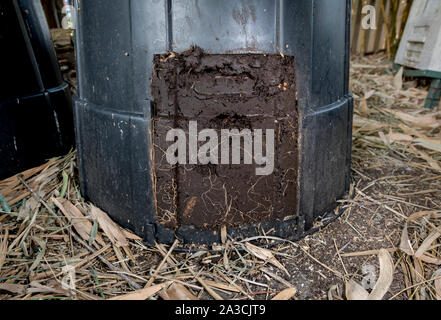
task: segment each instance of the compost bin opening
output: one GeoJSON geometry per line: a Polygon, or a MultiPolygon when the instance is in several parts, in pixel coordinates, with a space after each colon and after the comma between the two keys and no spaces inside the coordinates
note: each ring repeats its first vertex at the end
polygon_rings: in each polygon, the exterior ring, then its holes
{"type": "MultiPolygon", "coordinates": [[[[175,229],[183,225],[208,230],[216,230],[221,226],[233,227],[297,216],[298,132],[298,114],[296,97],[295,64],[294,57],[278,54],[209,54],[196,47],[181,53],[158,54],[154,56],[152,81],[151,85],[153,101],[152,119],[153,127],[152,173],[157,222],[168,228],[175,229]],[[240,164],[233,164],[231,151],[228,164],[222,164],[222,131],[236,129],[240,132],[252,132],[255,139],[255,132],[262,130],[263,156],[268,152],[270,131],[274,133],[274,155],[273,170],[267,175],[258,175],[256,169],[263,166],[255,160],[257,148],[253,142],[253,160],[251,164],[247,160],[244,136],[240,137],[240,164]],[[214,129],[218,135],[219,146],[216,163],[201,164],[196,155],[196,164],[189,159],[195,149],[190,146],[192,137],[205,129],[214,129]],[[176,141],[167,141],[167,133],[172,129],[180,129],[185,133],[186,149],[186,163],[171,164],[166,155],[168,148],[176,141]]],[[[208,140],[196,142],[198,151],[208,140]]],[[[228,139],[228,145],[232,148],[233,139],[228,139]]]]}

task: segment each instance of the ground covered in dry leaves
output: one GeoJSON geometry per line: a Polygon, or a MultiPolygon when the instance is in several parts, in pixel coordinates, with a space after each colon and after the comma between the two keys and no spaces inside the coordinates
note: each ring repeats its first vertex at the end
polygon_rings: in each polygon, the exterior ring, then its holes
{"type": "Polygon", "coordinates": [[[353,198],[341,200],[340,208],[345,210],[341,217],[320,231],[296,243],[273,238],[269,229],[259,238],[236,241],[223,234],[223,243],[209,247],[193,247],[191,252],[183,250],[177,241],[172,247],[146,247],[139,238],[115,224],[106,214],[81,198],[78,186],[75,153],[52,160],[41,166],[0,182],[0,299],[289,299],[441,299],[441,111],[423,109],[428,85],[416,79],[403,79],[393,74],[390,63],[382,54],[354,59],[351,69],[351,87],[355,97],[353,152],[352,168],[354,177],[353,198]]]}

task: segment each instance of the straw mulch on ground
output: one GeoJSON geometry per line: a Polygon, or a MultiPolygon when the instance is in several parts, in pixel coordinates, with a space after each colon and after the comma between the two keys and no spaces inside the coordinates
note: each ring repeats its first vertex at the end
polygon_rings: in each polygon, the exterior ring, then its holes
{"type": "Polygon", "coordinates": [[[0,182],[0,299],[280,299],[441,299],[441,129],[441,111],[422,108],[428,87],[416,79],[405,79],[392,73],[390,63],[382,54],[354,59],[351,69],[351,87],[355,96],[353,152],[354,197],[341,200],[340,208],[345,214],[322,230],[296,243],[273,238],[270,230],[263,230],[260,238],[240,240],[228,238],[228,230],[224,230],[222,243],[207,247],[194,247],[185,251],[177,241],[173,246],[146,247],[137,236],[115,224],[104,212],[83,200],[80,194],[75,152],[0,182]]]}

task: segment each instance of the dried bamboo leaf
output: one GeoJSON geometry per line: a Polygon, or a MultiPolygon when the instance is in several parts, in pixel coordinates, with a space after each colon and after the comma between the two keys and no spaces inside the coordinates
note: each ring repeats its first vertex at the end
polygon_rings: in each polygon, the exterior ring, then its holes
{"type": "Polygon", "coordinates": [[[222,244],[225,244],[227,240],[227,229],[225,225],[224,224],[221,228],[221,240],[222,244]]]}
{"type": "Polygon", "coordinates": [[[368,100],[370,98],[376,93],[376,90],[372,90],[365,92],[364,97],[364,99],[368,100]]]}
{"type": "Polygon", "coordinates": [[[198,298],[193,295],[190,291],[181,284],[177,283],[173,283],[169,288],[165,289],[162,290],[159,294],[162,299],[167,300],[199,300],[198,298]]]}
{"type": "Polygon", "coordinates": [[[287,287],[293,287],[293,285],[289,282],[276,274],[272,272],[267,268],[262,267],[259,269],[269,276],[274,279],[283,284],[287,287]]]}
{"type": "Polygon", "coordinates": [[[62,289],[55,286],[50,287],[50,286],[43,285],[38,282],[34,281],[32,282],[31,282],[29,287],[26,289],[26,293],[28,294],[41,293],[53,293],[62,295],[66,296],[70,296],[70,293],[67,291],[62,289]]]}
{"type": "Polygon", "coordinates": [[[328,291],[328,300],[334,300],[334,295],[340,299],[342,299],[341,295],[340,294],[340,290],[338,285],[332,285],[328,291]]]}
{"type": "Polygon", "coordinates": [[[430,247],[434,241],[436,241],[441,235],[441,234],[439,231],[435,230],[433,231],[432,231],[422,243],[415,253],[415,257],[420,258],[421,258],[430,247]]]}
{"type": "Polygon", "coordinates": [[[221,296],[214,291],[203,279],[198,276],[190,269],[189,269],[195,278],[204,288],[215,300],[224,300],[221,296]]]}
{"type": "MultiPolygon", "coordinates": [[[[23,177],[26,180],[47,168],[49,166],[55,163],[57,159],[53,159],[42,165],[38,167],[32,168],[20,173],[23,177]]],[[[0,181],[0,188],[2,195],[7,189],[11,189],[15,187],[20,184],[20,180],[19,182],[18,177],[19,174],[17,174],[13,176],[4,180],[0,181]]]]}
{"type": "Polygon", "coordinates": [[[31,219],[32,219],[32,214],[39,210],[41,206],[41,202],[40,202],[36,199],[33,196],[25,201],[25,204],[22,206],[24,207],[22,212],[18,215],[17,219],[18,221],[23,220],[23,224],[31,219]]]}
{"type": "Polygon", "coordinates": [[[289,300],[295,296],[296,292],[297,292],[295,288],[292,287],[290,288],[285,289],[279,293],[274,297],[270,300],[289,300]]]}
{"type": "Polygon", "coordinates": [[[437,300],[441,300],[441,269],[439,269],[435,271],[432,276],[432,279],[436,279],[434,281],[434,285],[436,293],[436,298],[437,300]]]}
{"type": "Polygon", "coordinates": [[[248,251],[255,256],[260,259],[268,262],[272,264],[283,271],[289,276],[290,276],[289,272],[286,269],[280,262],[276,259],[271,251],[267,249],[258,247],[246,241],[245,246],[247,250],[248,251]]]}
{"type": "Polygon", "coordinates": [[[374,287],[370,293],[359,284],[352,279],[347,282],[346,287],[346,296],[348,300],[381,300],[387,292],[393,280],[394,264],[392,259],[388,251],[384,249],[380,249],[378,255],[380,266],[380,274],[378,278],[374,287]]]}
{"type": "Polygon", "coordinates": [[[358,116],[359,115],[354,115],[353,120],[353,126],[357,128],[361,131],[365,131],[363,132],[370,131],[375,131],[384,128],[389,127],[389,125],[378,121],[358,116]]]}
{"type": "Polygon", "coordinates": [[[430,254],[426,253],[425,253],[421,256],[420,260],[421,260],[427,263],[437,265],[441,265],[441,259],[439,258],[437,258],[430,254]]]}
{"type": "Polygon", "coordinates": [[[26,292],[27,286],[19,284],[1,283],[0,284],[0,291],[6,291],[12,293],[19,294],[19,295],[27,293],[26,292]]]}
{"type": "Polygon", "coordinates": [[[384,145],[389,146],[391,142],[387,139],[386,135],[381,131],[378,132],[380,138],[384,145]]]}
{"type": "Polygon", "coordinates": [[[46,242],[41,239],[37,237],[32,237],[32,241],[33,240],[40,246],[40,250],[38,254],[33,263],[29,269],[29,271],[33,271],[40,263],[45,254],[46,250],[46,242]]]}
{"type": "Polygon", "coordinates": [[[8,228],[6,228],[4,233],[3,237],[0,237],[0,273],[1,275],[1,270],[5,261],[7,253],[8,244],[8,240],[9,234],[8,228]]]}
{"type": "Polygon", "coordinates": [[[359,114],[364,115],[368,115],[370,111],[370,110],[367,104],[367,100],[366,97],[362,97],[360,101],[359,107],[355,110],[353,110],[359,114]]]}
{"type": "Polygon", "coordinates": [[[395,116],[404,122],[424,129],[433,129],[439,127],[441,124],[441,122],[437,120],[434,116],[428,115],[422,115],[414,116],[409,114],[402,111],[387,110],[395,116]]]}
{"type": "Polygon", "coordinates": [[[155,285],[135,291],[133,292],[108,299],[109,300],[145,300],[152,296],[164,288],[168,286],[171,282],[166,282],[159,284],[155,285]]]}
{"type": "Polygon", "coordinates": [[[70,291],[71,295],[75,295],[76,293],[76,276],[75,267],[71,265],[67,265],[62,268],[62,272],[64,276],[61,281],[61,285],[64,290],[70,291]]]}
{"type": "Polygon", "coordinates": [[[122,231],[125,237],[130,240],[137,240],[141,241],[144,240],[140,237],[136,235],[131,232],[124,229],[122,229],[122,231]]]}
{"type": "Polygon", "coordinates": [[[430,150],[441,152],[441,139],[432,139],[420,137],[415,139],[416,145],[423,147],[430,150]]]}
{"type": "Polygon", "coordinates": [[[365,289],[360,285],[356,282],[354,280],[350,279],[346,284],[345,288],[345,292],[347,300],[367,300],[369,295],[369,294],[366,289],[365,289]]]}
{"type": "Polygon", "coordinates": [[[394,87],[398,90],[402,90],[403,84],[403,75],[404,69],[405,68],[401,67],[394,77],[393,82],[394,87]]]}
{"type": "Polygon", "coordinates": [[[408,226],[410,222],[421,218],[427,215],[435,213],[432,211],[421,211],[412,214],[408,217],[405,223],[401,236],[400,249],[407,254],[411,256],[415,255],[414,254],[414,250],[411,244],[408,234],[408,226]]]}
{"type": "Polygon", "coordinates": [[[90,212],[92,217],[98,221],[99,225],[104,232],[112,243],[118,247],[128,246],[128,242],[126,236],[126,234],[121,227],[120,227],[112,220],[110,218],[105,212],[91,204],[91,208],[90,212]]]}
{"type": "Polygon", "coordinates": [[[208,280],[204,280],[206,284],[214,288],[215,288],[228,291],[235,292],[239,292],[241,291],[237,288],[233,286],[225,284],[218,282],[208,280]]]}
{"type": "MultiPolygon", "coordinates": [[[[53,198],[52,196],[51,200],[60,210],[73,226],[78,233],[85,241],[89,242],[93,230],[93,226],[92,224],[77,207],[74,206],[70,201],[63,198],[53,198]]],[[[106,245],[100,235],[96,235],[95,240],[102,246],[106,245]]]]}
{"type": "Polygon", "coordinates": [[[378,255],[379,260],[380,264],[380,274],[378,279],[374,287],[369,295],[368,300],[381,300],[387,292],[393,280],[394,264],[391,256],[387,250],[381,249],[378,255]]]}
{"type": "Polygon", "coordinates": [[[404,142],[412,142],[414,139],[411,135],[403,134],[395,132],[390,132],[390,133],[386,135],[386,137],[390,143],[397,142],[395,141],[404,142]]]}
{"type": "Polygon", "coordinates": [[[417,150],[418,153],[430,166],[431,167],[435,170],[441,172],[441,167],[436,160],[433,159],[433,158],[423,151],[419,150],[417,150]]]}

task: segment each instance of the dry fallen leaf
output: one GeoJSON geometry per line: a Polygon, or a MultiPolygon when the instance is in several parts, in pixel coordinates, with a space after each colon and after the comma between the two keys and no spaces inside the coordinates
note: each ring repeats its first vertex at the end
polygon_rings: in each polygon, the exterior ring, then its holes
{"type": "Polygon", "coordinates": [[[5,261],[7,252],[8,244],[8,240],[9,232],[7,228],[6,228],[2,237],[0,234],[0,276],[1,274],[1,270],[5,261]]]}
{"type": "Polygon", "coordinates": [[[221,228],[221,240],[222,244],[225,244],[227,240],[227,229],[225,225],[224,224],[221,228]]]}
{"type": "MultiPolygon", "coordinates": [[[[78,233],[84,240],[89,241],[92,232],[93,226],[92,224],[77,207],[74,206],[70,201],[63,198],[51,198],[51,200],[60,210],[73,226],[78,233]]],[[[102,246],[106,245],[100,235],[96,235],[94,240],[102,246]]]]}
{"type": "Polygon", "coordinates": [[[401,236],[400,249],[407,254],[411,256],[413,256],[415,252],[411,244],[408,234],[408,226],[410,222],[421,218],[427,215],[435,213],[432,211],[421,211],[412,214],[408,217],[405,223],[401,236]]]}
{"type": "Polygon", "coordinates": [[[28,199],[27,199],[24,204],[21,208],[18,215],[17,220],[21,221],[23,219],[25,223],[30,217],[31,213],[35,212],[35,210],[38,210],[41,205],[41,203],[33,197],[28,199]]]}
{"type": "Polygon", "coordinates": [[[268,262],[272,264],[278,268],[282,270],[289,276],[290,276],[289,272],[286,269],[280,262],[276,259],[271,251],[267,249],[258,247],[247,242],[245,245],[246,249],[252,254],[258,258],[268,262]]]}
{"type": "Polygon", "coordinates": [[[340,300],[342,300],[341,294],[340,291],[339,285],[332,285],[328,291],[328,300],[334,300],[334,297],[340,300]]]}
{"type": "Polygon", "coordinates": [[[433,158],[423,151],[417,149],[411,146],[410,147],[412,148],[429,164],[431,168],[437,171],[441,172],[441,166],[437,163],[439,162],[433,159],[433,158]]]}
{"type": "Polygon", "coordinates": [[[415,139],[416,145],[423,147],[430,150],[435,151],[441,152],[441,139],[439,140],[435,139],[423,138],[420,137],[420,138],[415,139]]]}
{"type": "Polygon", "coordinates": [[[207,280],[205,280],[205,283],[209,286],[215,288],[224,290],[234,292],[240,292],[240,291],[237,287],[230,285],[225,284],[213,281],[207,280]]]}
{"type": "Polygon", "coordinates": [[[389,143],[392,143],[397,141],[402,142],[411,142],[415,139],[410,135],[393,132],[391,132],[385,136],[388,139],[389,143]]]}
{"type": "Polygon", "coordinates": [[[406,123],[408,123],[421,128],[431,129],[439,127],[441,124],[441,122],[439,121],[434,117],[430,115],[416,115],[418,116],[411,115],[402,111],[387,110],[401,120],[406,123]]]}
{"type": "Polygon", "coordinates": [[[121,227],[116,224],[105,212],[98,208],[93,205],[91,205],[90,213],[93,218],[97,220],[100,227],[104,232],[112,243],[118,247],[124,247],[128,245],[128,240],[127,242],[126,234],[121,227]]]}
{"type": "Polygon", "coordinates": [[[119,296],[108,299],[109,300],[145,300],[152,296],[164,288],[168,286],[171,282],[166,282],[164,283],[158,284],[129,293],[119,296]]]}
{"type": "Polygon", "coordinates": [[[437,240],[441,235],[441,232],[434,230],[427,236],[415,253],[415,257],[418,258],[422,258],[427,250],[429,250],[433,242],[437,240]]]}
{"type": "Polygon", "coordinates": [[[376,92],[376,90],[371,90],[369,91],[364,94],[364,98],[367,100],[373,96],[376,92]]]}
{"type": "Polygon", "coordinates": [[[368,300],[381,300],[387,292],[393,280],[394,264],[391,256],[389,252],[385,249],[381,249],[378,255],[380,266],[380,274],[378,279],[373,289],[369,295],[368,300]]]}
{"type": "Polygon", "coordinates": [[[122,229],[122,231],[125,237],[130,240],[137,240],[141,241],[144,240],[140,237],[136,235],[131,232],[124,229],[122,229]]]}
{"type": "Polygon", "coordinates": [[[356,112],[363,115],[368,115],[370,110],[369,109],[367,105],[367,101],[366,98],[362,97],[360,103],[359,107],[354,111],[356,112]]]}
{"type": "Polygon", "coordinates": [[[367,105],[367,100],[374,95],[376,91],[374,90],[370,90],[364,94],[364,97],[362,97],[360,103],[359,107],[354,111],[359,112],[364,115],[368,115],[370,111],[370,110],[367,105]]]}
{"type": "MultiPolygon", "coordinates": [[[[416,252],[412,246],[408,234],[408,228],[409,222],[419,219],[427,215],[433,215],[436,213],[433,211],[420,211],[422,212],[417,212],[408,217],[402,232],[401,236],[400,249],[407,254],[411,256],[416,256],[416,252]]],[[[425,262],[437,265],[441,265],[441,259],[433,256],[433,255],[426,252],[432,242],[436,240],[439,236],[436,232],[432,232],[423,242],[417,250],[418,254],[418,258],[425,262]]]]}
{"type": "Polygon", "coordinates": [[[394,77],[393,82],[394,87],[398,90],[401,90],[403,85],[403,75],[404,69],[405,68],[401,67],[394,77]]]}
{"type": "Polygon", "coordinates": [[[4,290],[5,291],[12,293],[19,294],[25,294],[26,292],[27,286],[18,284],[2,283],[0,283],[0,291],[4,290]]]}
{"type": "Polygon", "coordinates": [[[177,283],[173,283],[169,288],[165,288],[159,293],[160,297],[165,300],[200,300],[195,296],[187,289],[181,284],[177,283]]]}
{"type": "Polygon", "coordinates": [[[388,127],[390,125],[380,122],[370,119],[361,117],[357,115],[354,115],[353,120],[353,126],[357,128],[361,131],[373,131],[378,130],[382,128],[388,127]]]}
{"type": "Polygon", "coordinates": [[[279,293],[274,297],[270,300],[289,300],[293,297],[295,296],[296,292],[297,292],[295,288],[292,287],[290,288],[285,289],[279,293]]]}
{"type": "Polygon", "coordinates": [[[62,295],[66,296],[70,296],[70,292],[61,288],[59,285],[55,285],[51,286],[47,285],[43,285],[36,281],[32,281],[34,282],[31,282],[29,287],[25,290],[27,294],[40,293],[53,293],[62,295]]]}
{"type": "Polygon", "coordinates": [[[354,280],[350,279],[346,284],[345,292],[347,300],[367,300],[369,295],[368,291],[356,282],[354,280]]]}
{"type": "Polygon", "coordinates": [[[384,145],[388,145],[386,146],[390,145],[390,142],[386,136],[382,131],[379,131],[378,133],[380,138],[384,145]]]}
{"type": "Polygon", "coordinates": [[[349,280],[346,284],[346,296],[348,300],[381,300],[387,292],[393,280],[394,264],[392,259],[389,253],[386,249],[380,249],[378,255],[380,266],[380,274],[378,278],[374,287],[370,293],[360,285],[353,280],[349,280]]]}
{"type": "Polygon", "coordinates": [[[434,281],[434,285],[436,293],[436,298],[437,300],[441,300],[441,269],[437,269],[433,274],[432,279],[436,279],[434,281]]]}

